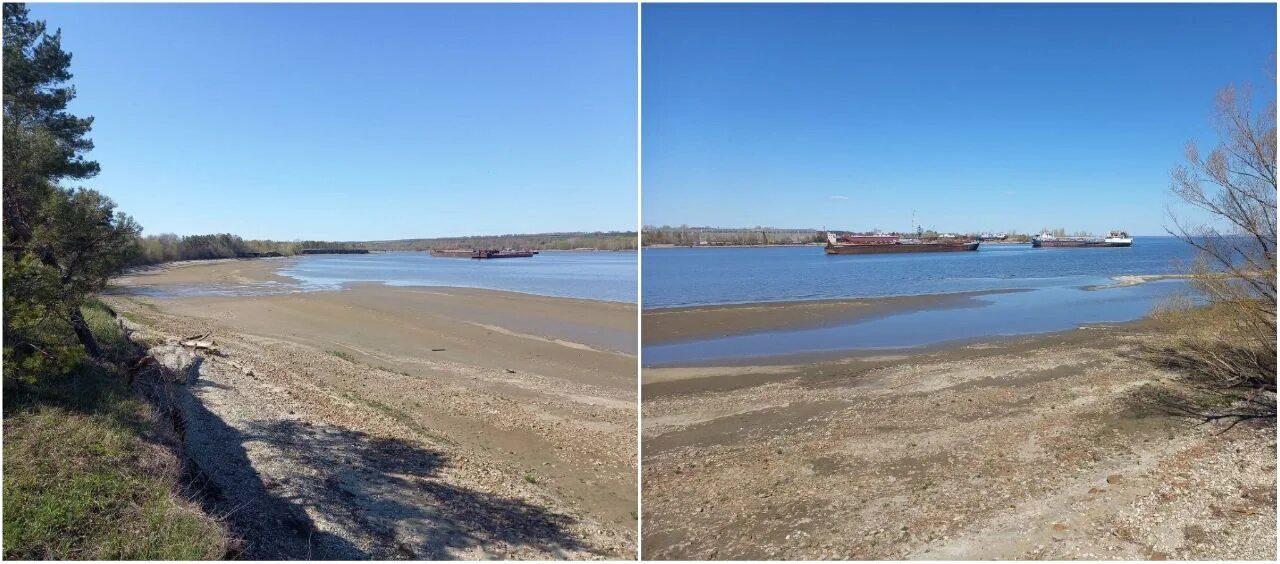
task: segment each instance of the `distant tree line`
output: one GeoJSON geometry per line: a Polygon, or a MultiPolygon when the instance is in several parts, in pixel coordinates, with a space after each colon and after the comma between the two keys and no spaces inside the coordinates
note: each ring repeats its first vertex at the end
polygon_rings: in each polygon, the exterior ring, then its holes
{"type": "Polygon", "coordinates": [[[367,249],[366,244],[355,242],[302,241],[285,242],[268,240],[247,240],[233,234],[218,234],[181,236],[173,234],[161,234],[138,238],[139,251],[129,263],[134,266],[184,260],[202,260],[228,258],[241,258],[257,256],[292,256],[304,249],[367,249]]]}
{"type": "Polygon", "coordinates": [[[672,245],[681,246],[704,245],[759,245],[816,243],[825,241],[825,233],[817,230],[799,229],[781,229],[764,227],[746,228],[718,228],[662,225],[664,226],[644,226],[643,231],[643,245],[672,245]]]}
{"type": "MultiPolygon", "coordinates": [[[[781,229],[764,227],[746,228],[723,228],[679,226],[662,226],[644,226],[643,231],[643,245],[667,245],[686,246],[705,245],[709,246],[728,245],[772,245],[814,243],[826,243],[826,230],[781,229]]],[[[834,233],[856,235],[874,235],[881,234],[898,235],[914,237],[916,232],[886,232],[878,230],[850,231],[833,230],[834,233]]],[[[1030,235],[1019,233],[1015,230],[1008,230],[1004,242],[1027,242],[1031,239],[1030,235]]],[[[926,239],[939,237],[941,233],[935,230],[923,230],[920,235],[926,239]]],[[[975,233],[955,233],[959,236],[977,237],[975,233]]],[[[1065,229],[1058,229],[1053,232],[1066,234],[1065,229]]]]}
{"type": "Polygon", "coordinates": [[[507,249],[559,250],[589,249],[619,251],[624,250],[635,250],[637,243],[637,234],[633,231],[611,231],[609,232],[574,232],[531,234],[512,234],[479,236],[412,239],[385,241],[373,241],[361,243],[366,248],[373,250],[398,251],[424,251],[434,249],[507,249]]]}
{"type": "Polygon", "coordinates": [[[424,251],[434,249],[500,249],[515,248],[539,250],[564,250],[585,249],[608,250],[632,250],[636,248],[636,232],[576,232],[571,233],[519,234],[358,242],[248,240],[232,234],[189,235],[161,234],[136,238],[137,251],[127,263],[131,266],[152,265],[171,261],[261,257],[266,256],[293,256],[307,249],[388,251],[424,251]]]}

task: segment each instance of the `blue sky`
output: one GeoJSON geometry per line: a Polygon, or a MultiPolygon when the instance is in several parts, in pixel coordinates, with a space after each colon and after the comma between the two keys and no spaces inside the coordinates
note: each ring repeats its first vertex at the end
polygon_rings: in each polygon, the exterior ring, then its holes
{"type": "Polygon", "coordinates": [[[1046,226],[1098,232],[1121,227],[1138,234],[1164,234],[1170,168],[1181,161],[1187,140],[1213,141],[1209,119],[1216,90],[1230,83],[1253,82],[1258,101],[1274,99],[1274,75],[1266,72],[1276,48],[1275,5],[733,5],[650,5],[643,12],[643,215],[645,224],[910,229],[913,208],[924,226],[945,230],[1037,230],[1046,226]]]}
{"type": "Polygon", "coordinates": [[[93,154],[104,172],[83,184],[108,194],[151,233],[230,232],[253,238],[359,240],[542,231],[634,229],[636,156],[636,18],[634,5],[31,5],[32,14],[63,30],[65,47],[74,54],[75,113],[95,116],[93,154]]]}

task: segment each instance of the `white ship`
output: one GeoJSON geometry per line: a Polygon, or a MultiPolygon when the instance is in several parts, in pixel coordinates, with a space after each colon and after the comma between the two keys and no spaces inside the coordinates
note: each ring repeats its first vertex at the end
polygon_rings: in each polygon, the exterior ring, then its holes
{"type": "Polygon", "coordinates": [[[1112,231],[1106,237],[1090,236],[1056,236],[1047,232],[1032,237],[1032,248],[1067,247],[1130,247],[1134,241],[1125,231],[1112,231]]]}
{"type": "Polygon", "coordinates": [[[1111,231],[1104,240],[1104,245],[1112,247],[1128,247],[1132,245],[1133,241],[1132,237],[1126,232],[1117,230],[1115,231],[1111,231]]]}

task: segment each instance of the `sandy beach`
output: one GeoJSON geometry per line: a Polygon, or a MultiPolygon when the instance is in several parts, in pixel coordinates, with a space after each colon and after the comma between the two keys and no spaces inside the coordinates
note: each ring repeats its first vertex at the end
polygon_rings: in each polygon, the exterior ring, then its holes
{"type": "MultiPolygon", "coordinates": [[[[1159,334],[1147,321],[928,348],[827,356],[750,366],[645,367],[642,378],[644,527],[643,552],[647,559],[1267,559],[1275,558],[1275,426],[1243,423],[1228,431],[1173,414],[1167,399],[1184,393],[1174,374],[1150,362],[1142,352],[1159,334]]],[[[646,334],[670,315],[684,327],[711,326],[716,334],[792,327],[874,310],[877,315],[939,299],[922,296],[922,302],[839,304],[824,309],[804,302],[790,312],[785,304],[691,309],[676,313],[644,313],[646,334]]],[[[671,330],[657,339],[689,336],[690,330],[671,330]]]]}
{"type": "Polygon", "coordinates": [[[635,307],[629,304],[556,298],[474,289],[359,284],[343,290],[228,297],[157,297],[156,290],[187,284],[291,284],[291,279],[274,274],[289,258],[194,262],[132,273],[117,280],[107,301],[126,317],[163,336],[209,335],[220,351],[206,360],[193,395],[207,413],[209,452],[226,448],[227,437],[238,437],[246,468],[212,477],[226,493],[224,505],[235,499],[265,507],[284,504],[300,510],[329,541],[289,544],[259,537],[252,522],[242,523],[250,557],[431,558],[628,558],[635,555],[636,518],[635,307]],[[254,492],[270,492],[271,503],[254,498],[254,492]],[[242,488],[247,473],[255,487],[242,488]]]}

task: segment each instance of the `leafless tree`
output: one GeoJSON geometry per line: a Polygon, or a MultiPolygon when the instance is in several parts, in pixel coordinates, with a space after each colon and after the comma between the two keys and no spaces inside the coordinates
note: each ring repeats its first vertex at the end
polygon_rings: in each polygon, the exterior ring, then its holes
{"type": "MultiPolygon", "coordinates": [[[[1170,211],[1172,226],[1168,231],[1199,251],[1191,272],[1194,286],[1208,302],[1205,315],[1198,318],[1182,317],[1185,330],[1176,346],[1166,349],[1167,363],[1199,372],[1202,382],[1213,382],[1221,390],[1237,390],[1241,399],[1256,401],[1258,392],[1264,394],[1262,409],[1251,409],[1250,413],[1274,413],[1274,395],[1276,390],[1277,224],[1276,106],[1274,100],[1258,111],[1253,104],[1249,90],[1228,86],[1217,93],[1213,120],[1219,143],[1205,155],[1193,141],[1186,146],[1186,163],[1171,170],[1172,192],[1179,200],[1206,213],[1206,223],[1195,223],[1170,211]]],[[[1204,417],[1223,418],[1231,415],[1217,414],[1204,417]]]]}
{"type": "Polygon", "coordinates": [[[1205,157],[1194,142],[1188,143],[1186,150],[1187,163],[1172,170],[1172,192],[1184,202],[1209,213],[1216,224],[1191,224],[1171,214],[1174,226],[1171,232],[1200,251],[1200,263],[1196,278],[1198,285],[1214,303],[1238,302],[1255,312],[1250,321],[1261,323],[1273,336],[1276,328],[1276,256],[1277,230],[1276,107],[1273,100],[1261,113],[1253,113],[1249,93],[1229,86],[1217,93],[1214,120],[1220,143],[1205,157]]]}

